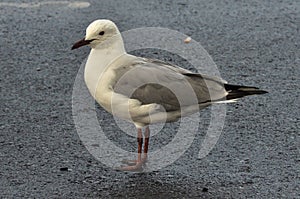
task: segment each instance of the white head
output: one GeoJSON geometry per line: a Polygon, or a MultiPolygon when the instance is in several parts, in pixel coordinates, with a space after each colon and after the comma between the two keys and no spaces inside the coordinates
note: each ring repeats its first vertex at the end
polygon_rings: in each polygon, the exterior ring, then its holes
{"type": "Polygon", "coordinates": [[[117,27],[112,21],[104,19],[100,19],[102,20],[96,20],[89,25],[86,30],[86,34],[85,38],[77,42],[73,45],[72,50],[80,47],[85,45],[89,45],[91,48],[95,48],[100,44],[115,36],[120,35],[120,33],[117,27]]]}

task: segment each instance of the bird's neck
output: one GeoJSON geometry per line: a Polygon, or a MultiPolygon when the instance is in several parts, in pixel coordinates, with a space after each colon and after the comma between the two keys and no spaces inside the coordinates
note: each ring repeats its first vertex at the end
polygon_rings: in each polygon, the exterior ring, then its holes
{"type": "Polygon", "coordinates": [[[93,48],[90,53],[85,67],[85,81],[89,90],[93,97],[94,95],[95,97],[95,91],[97,87],[98,81],[102,74],[111,63],[126,53],[121,35],[121,34],[118,35],[113,38],[114,39],[96,48],[93,48]]]}

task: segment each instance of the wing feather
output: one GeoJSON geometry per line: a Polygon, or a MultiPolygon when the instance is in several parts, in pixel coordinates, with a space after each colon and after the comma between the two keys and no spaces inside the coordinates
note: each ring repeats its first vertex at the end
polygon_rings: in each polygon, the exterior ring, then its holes
{"type": "Polygon", "coordinates": [[[143,104],[149,104],[154,103],[162,105],[167,111],[179,110],[181,106],[188,106],[205,103],[222,99],[227,95],[227,93],[224,88],[223,83],[221,79],[209,77],[205,75],[197,74],[191,72],[187,70],[158,60],[139,58],[129,62],[121,67],[115,68],[115,73],[118,78],[113,88],[115,92],[122,94],[130,98],[139,100],[143,104]]]}

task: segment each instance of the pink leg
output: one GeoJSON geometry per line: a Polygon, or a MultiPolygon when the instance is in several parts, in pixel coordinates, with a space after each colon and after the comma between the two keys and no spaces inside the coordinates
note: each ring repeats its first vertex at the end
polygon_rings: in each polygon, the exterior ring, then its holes
{"type": "Polygon", "coordinates": [[[145,138],[144,149],[143,153],[144,152],[142,161],[144,164],[147,160],[148,146],[149,144],[150,130],[148,125],[145,130],[145,138]]]}
{"type": "Polygon", "coordinates": [[[125,171],[137,171],[141,170],[143,165],[147,160],[148,147],[149,143],[150,131],[149,127],[147,126],[145,130],[145,140],[143,154],[143,159],[142,156],[142,150],[143,140],[142,129],[139,128],[137,133],[138,151],[138,156],[137,160],[132,160],[130,161],[126,160],[122,162],[125,163],[129,165],[130,166],[125,166],[118,169],[125,171]]]}
{"type": "Polygon", "coordinates": [[[137,134],[138,150],[138,156],[137,160],[131,161],[126,161],[128,165],[130,165],[131,166],[126,166],[119,168],[120,170],[127,171],[137,171],[142,169],[143,164],[141,156],[142,151],[143,139],[142,130],[143,129],[139,128],[137,134]],[[131,165],[132,164],[134,165],[131,165]]]}

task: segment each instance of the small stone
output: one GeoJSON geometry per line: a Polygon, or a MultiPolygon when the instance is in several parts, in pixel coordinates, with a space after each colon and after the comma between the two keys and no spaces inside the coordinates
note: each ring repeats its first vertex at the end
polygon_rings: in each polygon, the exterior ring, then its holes
{"type": "Polygon", "coordinates": [[[62,167],[61,166],[60,171],[68,171],[69,170],[68,167],[62,167]]]}
{"type": "Polygon", "coordinates": [[[191,37],[187,37],[184,41],[184,43],[190,43],[192,39],[191,37]]]}
{"type": "Polygon", "coordinates": [[[202,190],[202,192],[208,192],[208,188],[204,187],[202,190]]]}

